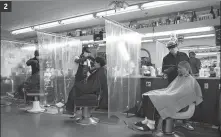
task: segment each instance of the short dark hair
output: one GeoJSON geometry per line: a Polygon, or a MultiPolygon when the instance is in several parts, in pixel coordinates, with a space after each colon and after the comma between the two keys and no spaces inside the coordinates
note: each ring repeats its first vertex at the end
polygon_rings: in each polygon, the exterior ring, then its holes
{"type": "Polygon", "coordinates": [[[100,64],[101,68],[102,67],[106,65],[106,60],[105,62],[104,58],[100,57],[96,57],[95,60],[95,61],[100,64]]]}
{"type": "Polygon", "coordinates": [[[191,55],[196,55],[195,52],[192,51],[188,53],[190,54],[188,55],[193,54],[191,55]]]}
{"type": "Polygon", "coordinates": [[[34,51],[34,56],[39,56],[39,51],[37,50],[34,51]]]}

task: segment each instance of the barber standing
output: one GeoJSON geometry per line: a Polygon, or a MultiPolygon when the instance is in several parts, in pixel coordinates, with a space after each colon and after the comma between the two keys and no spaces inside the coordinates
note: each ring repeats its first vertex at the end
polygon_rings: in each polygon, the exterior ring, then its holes
{"type": "MultiPolygon", "coordinates": [[[[170,84],[178,75],[178,64],[182,61],[188,61],[189,63],[189,58],[186,53],[182,52],[179,52],[178,46],[177,42],[173,41],[169,41],[167,44],[167,49],[168,47],[169,52],[163,59],[162,71],[164,74],[164,78],[167,78],[169,83],[170,84]]],[[[186,120],[183,120],[183,122],[182,127],[183,127],[189,130],[194,130],[194,128],[193,126],[186,122],[186,120]]],[[[185,111],[184,109],[183,111],[185,111]]]]}
{"type": "Polygon", "coordinates": [[[167,47],[169,51],[169,52],[163,59],[162,72],[164,73],[164,77],[168,78],[169,85],[178,75],[178,71],[177,73],[178,68],[178,64],[182,61],[188,61],[189,63],[189,58],[186,53],[180,52],[178,50],[178,44],[174,41],[170,41],[169,43],[168,41],[167,47]]]}
{"type": "Polygon", "coordinates": [[[66,103],[66,112],[64,113],[70,114],[74,114],[75,112],[75,106],[73,106],[74,102],[75,93],[75,89],[74,91],[76,84],[80,83],[78,82],[82,82],[86,83],[87,81],[88,76],[90,75],[91,69],[93,65],[94,58],[90,56],[90,52],[88,47],[83,47],[82,52],[82,54],[78,57],[76,57],[74,61],[79,64],[75,77],[75,81],[74,85],[72,89],[69,93],[68,99],[66,103]]]}
{"type": "Polygon", "coordinates": [[[27,66],[31,66],[32,71],[32,75],[33,75],[39,72],[40,69],[39,64],[39,51],[37,50],[35,50],[34,55],[35,57],[30,59],[26,62],[27,66]]]}

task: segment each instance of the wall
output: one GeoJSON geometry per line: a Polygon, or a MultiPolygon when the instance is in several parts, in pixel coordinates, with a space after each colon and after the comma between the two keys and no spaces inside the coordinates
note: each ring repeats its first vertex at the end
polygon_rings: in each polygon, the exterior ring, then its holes
{"type": "MultiPolygon", "coordinates": [[[[203,46],[201,45],[208,46],[213,46],[217,45],[215,43],[215,38],[213,37],[211,38],[206,38],[194,39],[184,40],[184,42],[178,46],[180,47],[193,46],[198,46],[196,45],[203,46]]],[[[142,43],[142,48],[146,49],[150,52],[152,60],[152,63],[155,64],[156,60],[156,56],[155,58],[156,52],[157,52],[155,47],[156,43],[152,43],[154,42],[150,43],[142,43]]],[[[186,53],[188,54],[188,50],[186,53]]]]}

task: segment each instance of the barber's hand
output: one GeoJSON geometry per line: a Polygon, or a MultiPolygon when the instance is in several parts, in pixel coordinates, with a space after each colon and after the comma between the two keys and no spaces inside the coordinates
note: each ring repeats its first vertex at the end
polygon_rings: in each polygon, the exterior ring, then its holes
{"type": "Polygon", "coordinates": [[[163,74],[163,79],[167,79],[168,77],[168,75],[167,74],[163,74]]]}

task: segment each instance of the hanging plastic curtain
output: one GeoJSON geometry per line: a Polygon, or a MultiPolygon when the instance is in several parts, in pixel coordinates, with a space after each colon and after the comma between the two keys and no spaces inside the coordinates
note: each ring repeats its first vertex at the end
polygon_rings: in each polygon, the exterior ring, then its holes
{"type": "Polygon", "coordinates": [[[162,66],[163,58],[168,54],[168,50],[166,46],[167,45],[161,42],[157,41],[156,42],[156,55],[155,66],[156,68],[161,70],[162,66]]]}
{"type": "Polygon", "coordinates": [[[109,117],[112,115],[117,115],[126,111],[134,107],[141,96],[140,92],[139,77],[139,65],[141,45],[141,36],[137,33],[122,26],[112,22],[108,20],[105,21],[106,33],[106,51],[107,55],[108,83],[108,111],[109,117]]]}
{"type": "Polygon", "coordinates": [[[80,41],[72,38],[57,36],[54,34],[50,34],[39,32],[37,32],[39,48],[40,57],[41,61],[40,65],[41,75],[42,80],[41,81],[41,90],[47,93],[48,93],[47,102],[52,104],[62,102],[60,103],[65,103],[67,99],[69,93],[74,83],[74,77],[78,67],[78,64],[74,63],[74,60],[75,56],[79,56],[81,54],[82,50],[82,45],[80,41]]]}
{"type": "Polygon", "coordinates": [[[24,82],[31,76],[31,67],[27,66],[26,63],[28,60],[34,57],[34,52],[36,49],[36,45],[32,44],[11,41],[5,40],[1,40],[1,88],[1,95],[4,95],[7,91],[11,95],[15,95],[18,97],[24,97],[23,94],[22,87],[24,86],[24,82]],[[10,84],[10,87],[4,87],[8,84],[10,84]]]}

